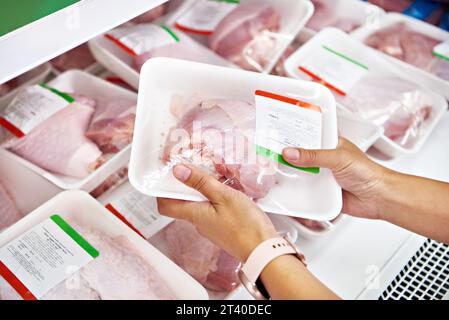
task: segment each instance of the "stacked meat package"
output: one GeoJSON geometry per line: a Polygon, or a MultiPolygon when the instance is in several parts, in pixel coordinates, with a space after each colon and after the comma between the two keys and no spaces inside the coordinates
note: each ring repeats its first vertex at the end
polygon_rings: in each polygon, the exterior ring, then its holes
{"type": "Polygon", "coordinates": [[[373,146],[390,158],[414,154],[421,150],[447,109],[449,94],[449,34],[426,23],[388,11],[405,12],[414,1],[304,0],[172,0],[108,31],[21,76],[0,85],[0,163],[16,163],[26,174],[39,177],[44,182],[35,188],[54,187],[59,194],[37,208],[24,205],[34,194],[21,194],[20,186],[8,177],[0,177],[0,299],[52,300],[199,299],[232,297],[240,285],[239,272],[242,262],[202,236],[191,222],[169,218],[159,215],[156,197],[205,202],[204,196],[176,180],[172,172],[174,166],[185,163],[197,166],[224,184],[245,194],[268,214],[279,232],[283,232],[295,242],[297,233],[312,241],[317,236],[336,231],[345,218],[342,214],[342,191],[330,170],[323,168],[304,168],[291,165],[282,158],[282,150],[287,147],[332,149],[337,146],[339,134],[349,138],[364,152],[373,146]],[[70,257],[57,246],[44,246],[50,238],[75,253],[70,257]],[[40,271],[40,281],[36,279],[25,265],[36,265],[40,271]],[[61,264],[52,269],[49,258],[59,256],[61,264]]]}

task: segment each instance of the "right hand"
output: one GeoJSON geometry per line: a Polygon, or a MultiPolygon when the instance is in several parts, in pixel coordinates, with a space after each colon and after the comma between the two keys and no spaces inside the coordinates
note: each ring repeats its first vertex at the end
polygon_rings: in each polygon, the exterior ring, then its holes
{"type": "Polygon", "coordinates": [[[343,213],[363,218],[380,219],[383,212],[381,212],[383,195],[392,190],[387,190],[385,179],[391,171],[369,159],[366,155],[353,144],[344,138],[340,138],[337,148],[332,150],[311,150],[291,148],[284,149],[283,156],[285,160],[293,165],[301,167],[317,167],[328,168],[332,171],[337,182],[343,189],[343,213]]]}

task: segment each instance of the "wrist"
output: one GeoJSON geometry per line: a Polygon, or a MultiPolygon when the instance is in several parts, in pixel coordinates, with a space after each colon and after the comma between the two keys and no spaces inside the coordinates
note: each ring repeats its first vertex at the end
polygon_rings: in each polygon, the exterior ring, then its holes
{"type": "Polygon", "coordinates": [[[377,214],[379,220],[389,221],[391,218],[391,210],[393,203],[397,201],[396,199],[399,193],[400,189],[400,185],[402,178],[403,174],[397,172],[390,169],[385,169],[382,177],[381,190],[378,197],[377,202],[378,203],[377,214]]]}
{"type": "Polygon", "coordinates": [[[242,262],[245,263],[248,259],[252,252],[263,242],[269,239],[278,237],[277,231],[273,230],[265,230],[267,231],[262,231],[250,237],[245,238],[242,242],[242,244],[240,247],[241,250],[239,250],[237,258],[242,262]]]}

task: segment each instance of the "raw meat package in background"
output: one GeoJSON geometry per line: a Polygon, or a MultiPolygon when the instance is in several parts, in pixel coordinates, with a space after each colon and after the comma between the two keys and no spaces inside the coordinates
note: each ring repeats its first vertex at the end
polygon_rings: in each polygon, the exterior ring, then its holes
{"type": "Polygon", "coordinates": [[[3,147],[19,157],[18,160],[62,188],[81,188],[94,189],[104,179],[125,164],[127,150],[132,138],[134,125],[136,100],[135,94],[80,71],[70,71],[59,76],[47,85],[36,85],[23,88],[19,94],[2,112],[2,128],[7,140],[3,143],[3,147]],[[23,112],[26,110],[35,110],[35,113],[23,112]]]}
{"type": "Polygon", "coordinates": [[[363,25],[368,25],[375,24],[379,18],[384,14],[384,11],[378,7],[358,0],[311,0],[315,8],[314,14],[309,21],[306,26],[310,30],[317,32],[327,27],[334,27],[346,32],[350,32],[358,28],[363,25]]]}
{"type": "Polygon", "coordinates": [[[198,201],[205,199],[199,193],[183,185],[172,176],[172,168],[178,163],[189,163],[200,167],[223,183],[243,192],[259,203],[266,212],[297,215],[318,220],[334,219],[341,208],[341,191],[329,170],[316,168],[298,168],[287,165],[281,155],[283,146],[297,145],[299,138],[303,147],[318,148],[334,148],[337,143],[336,111],[333,97],[327,89],[320,85],[245,71],[159,57],[148,62],[143,69],[137,120],[130,167],[130,181],[136,189],[147,195],[198,201]],[[263,107],[264,103],[278,105],[279,118],[282,123],[271,122],[263,107]],[[310,195],[326,191],[330,200],[325,203],[310,195]],[[288,196],[291,192],[299,196],[302,200],[288,196]],[[285,129],[280,134],[279,125],[285,129]],[[150,140],[147,136],[158,137],[150,140]],[[297,118],[297,122],[288,122],[297,118]]]}
{"type": "Polygon", "coordinates": [[[8,191],[4,186],[0,180],[0,233],[4,229],[8,227],[17,221],[23,216],[17,207],[12,197],[8,191]]]}
{"type": "Polygon", "coordinates": [[[143,23],[145,24],[125,25],[109,31],[104,35],[97,37],[89,42],[91,48],[98,61],[104,65],[107,69],[116,74],[132,86],[137,89],[139,80],[139,73],[142,66],[147,60],[157,57],[169,57],[225,66],[231,66],[229,62],[194,41],[189,37],[180,31],[161,25],[143,23]]]}
{"type": "MultiPolygon", "coordinates": [[[[73,269],[59,282],[49,287],[38,299],[47,300],[138,300],[169,299],[207,299],[207,293],[200,285],[161,253],[127,227],[97,202],[84,193],[77,191],[63,192],[30,214],[27,218],[6,231],[0,237],[0,248],[9,244],[13,240],[40,223],[54,218],[54,212],[64,212],[59,217],[79,234],[97,253],[95,258],[81,265],[79,270],[73,269]]],[[[0,275],[0,300],[21,299],[20,295],[9,285],[8,280],[0,275]]],[[[41,286],[46,287],[47,278],[43,277],[41,286]]]]}
{"type": "Polygon", "coordinates": [[[129,21],[131,23],[137,24],[144,23],[150,23],[156,20],[161,17],[165,14],[167,13],[167,9],[169,5],[168,3],[165,3],[148,11],[129,21]]]}
{"type": "Polygon", "coordinates": [[[310,17],[313,11],[312,5],[306,1],[292,1],[288,0],[276,1],[267,0],[259,1],[222,1],[198,0],[190,2],[190,6],[181,8],[167,21],[170,25],[191,35],[198,41],[239,67],[249,70],[268,73],[282,54],[310,17]]]}
{"type": "Polygon", "coordinates": [[[413,0],[369,0],[369,2],[382,8],[386,11],[391,12],[403,12],[415,1],[413,0]]]}
{"type": "Polygon", "coordinates": [[[447,106],[444,98],[412,81],[407,74],[402,72],[392,64],[344,33],[336,29],[329,28],[324,30],[303,46],[286,61],[286,69],[290,76],[298,78],[311,79],[323,83],[332,90],[339,104],[343,109],[384,128],[384,136],[375,144],[388,155],[393,156],[403,153],[417,152],[423,144],[432,130],[443,114],[447,106]]]}
{"type": "MultiPolygon", "coordinates": [[[[207,290],[222,292],[229,292],[235,289],[240,283],[238,272],[240,265],[239,261],[211,242],[199,234],[194,225],[182,220],[176,220],[163,229],[160,236],[166,242],[167,254],[172,260],[204,286],[207,290]]],[[[157,244],[151,241],[157,248],[157,244]]]]}
{"type": "Polygon", "coordinates": [[[406,22],[399,22],[383,29],[370,35],[365,41],[367,45],[393,57],[433,74],[442,79],[449,81],[449,60],[439,57],[434,56],[434,48],[443,42],[433,37],[414,30],[407,26],[406,22]]]}
{"type": "Polygon", "coordinates": [[[78,69],[83,70],[93,65],[96,61],[91,52],[87,44],[87,42],[55,58],[50,61],[51,64],[57,71],[62,72],[67,71],[73,69],[78,69]]]}

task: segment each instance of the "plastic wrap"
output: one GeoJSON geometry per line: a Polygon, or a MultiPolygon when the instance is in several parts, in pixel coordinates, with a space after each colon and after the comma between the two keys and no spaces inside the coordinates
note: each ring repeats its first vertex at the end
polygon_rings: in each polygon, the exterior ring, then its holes
{"type": "Polygon", "coordinates": [[[12,198],[9,193],[2,184],[0,180],[0,232],[14,223],[22,217],[22,215],[19,210],[16,206],[12,198]]]}
{"type": "Polygon", "coordinates": [[[382,29],[370,35],[365,41],[367,45],[383,52],[387,54],[435,75],[445,80],[449,81],[449,61],[436,57],[432,54],[434,49],[441,41],[411,29],[402,21],[382,29]]]}
{"type": "Polygon", "coordinates": [[[137,25],[131,25],[119,27],[108,32],[105,37],[120,48],[130,56],[132,57],[134,70],[139,71],[144,63],[151,58],[160,57],[168,57],[219,65],[225,66],[229,66],[226,60],[222,59],[211,52],[206,48],[198,44],[181,32],[177,31],[176,32],[165,26],[161,26],[152,24],[141,24],[137,25]]]}
{"type": "Polygon", "coordinates": [[[126,166],[121,168],[105,180],[97,187],[92,191],[91,190],[90,194],[92,197],[97,198],[109,191],[111,191],[118,187],[122,184],[128,180],[128,166],[126,166]]]}
{"type": "Polygon", "coordinates": [[[339,15],[337,8],[339,0],[334,1],[322,0],[311,0],[314,5],[315,9],[314,14],[306,26],[311,29],[315,31],[319,31],[327,27],[334,27],[346,32],[350,32],[359,27],[361,24],[358,17],[343,16],[339,15]]]}
{"type": "Polygon", "coordinates": [[[96,62],[95,58],[93,57],[87,44],[83,44],[51,60],[50,61],[51,65],[59,71],[63,72],[72,69],[78,69],[83,70],[87,68],[96,62]]]}
{"type": "Polygon", "coordinates": [[[432,116],[433,107],[436,102],[434,94],[406,80],[391,76],[392,77],[368,77],[359,82],[349,95],[345,97],[337,97],[338,101],[346,108],[361,117],[384,127],[386,136],[400,145],[405,148],[411,148],[421,137],[423,129],[426,123],[432,116]]]}
{"type": "Polygon", "coordinates": [[[150,23],[154,21],[164,15],[167,11],[168,4],[166,3],[163,4],[148,11],[140,15],[135,18],[130,20],[129,22],[137,24],[144,23],[150,23]]]}
{"type": "Polygon", "coordinates": [[[167,243],[169,257],[182,268],[208,289],[208,290],[220,292],[229,292],[236,288],[239,284],[238,271],[240,267],[240,262],[199,234],[194,226],[188,222],[181,220],[176,220],[161,231],[167,243]]]}

